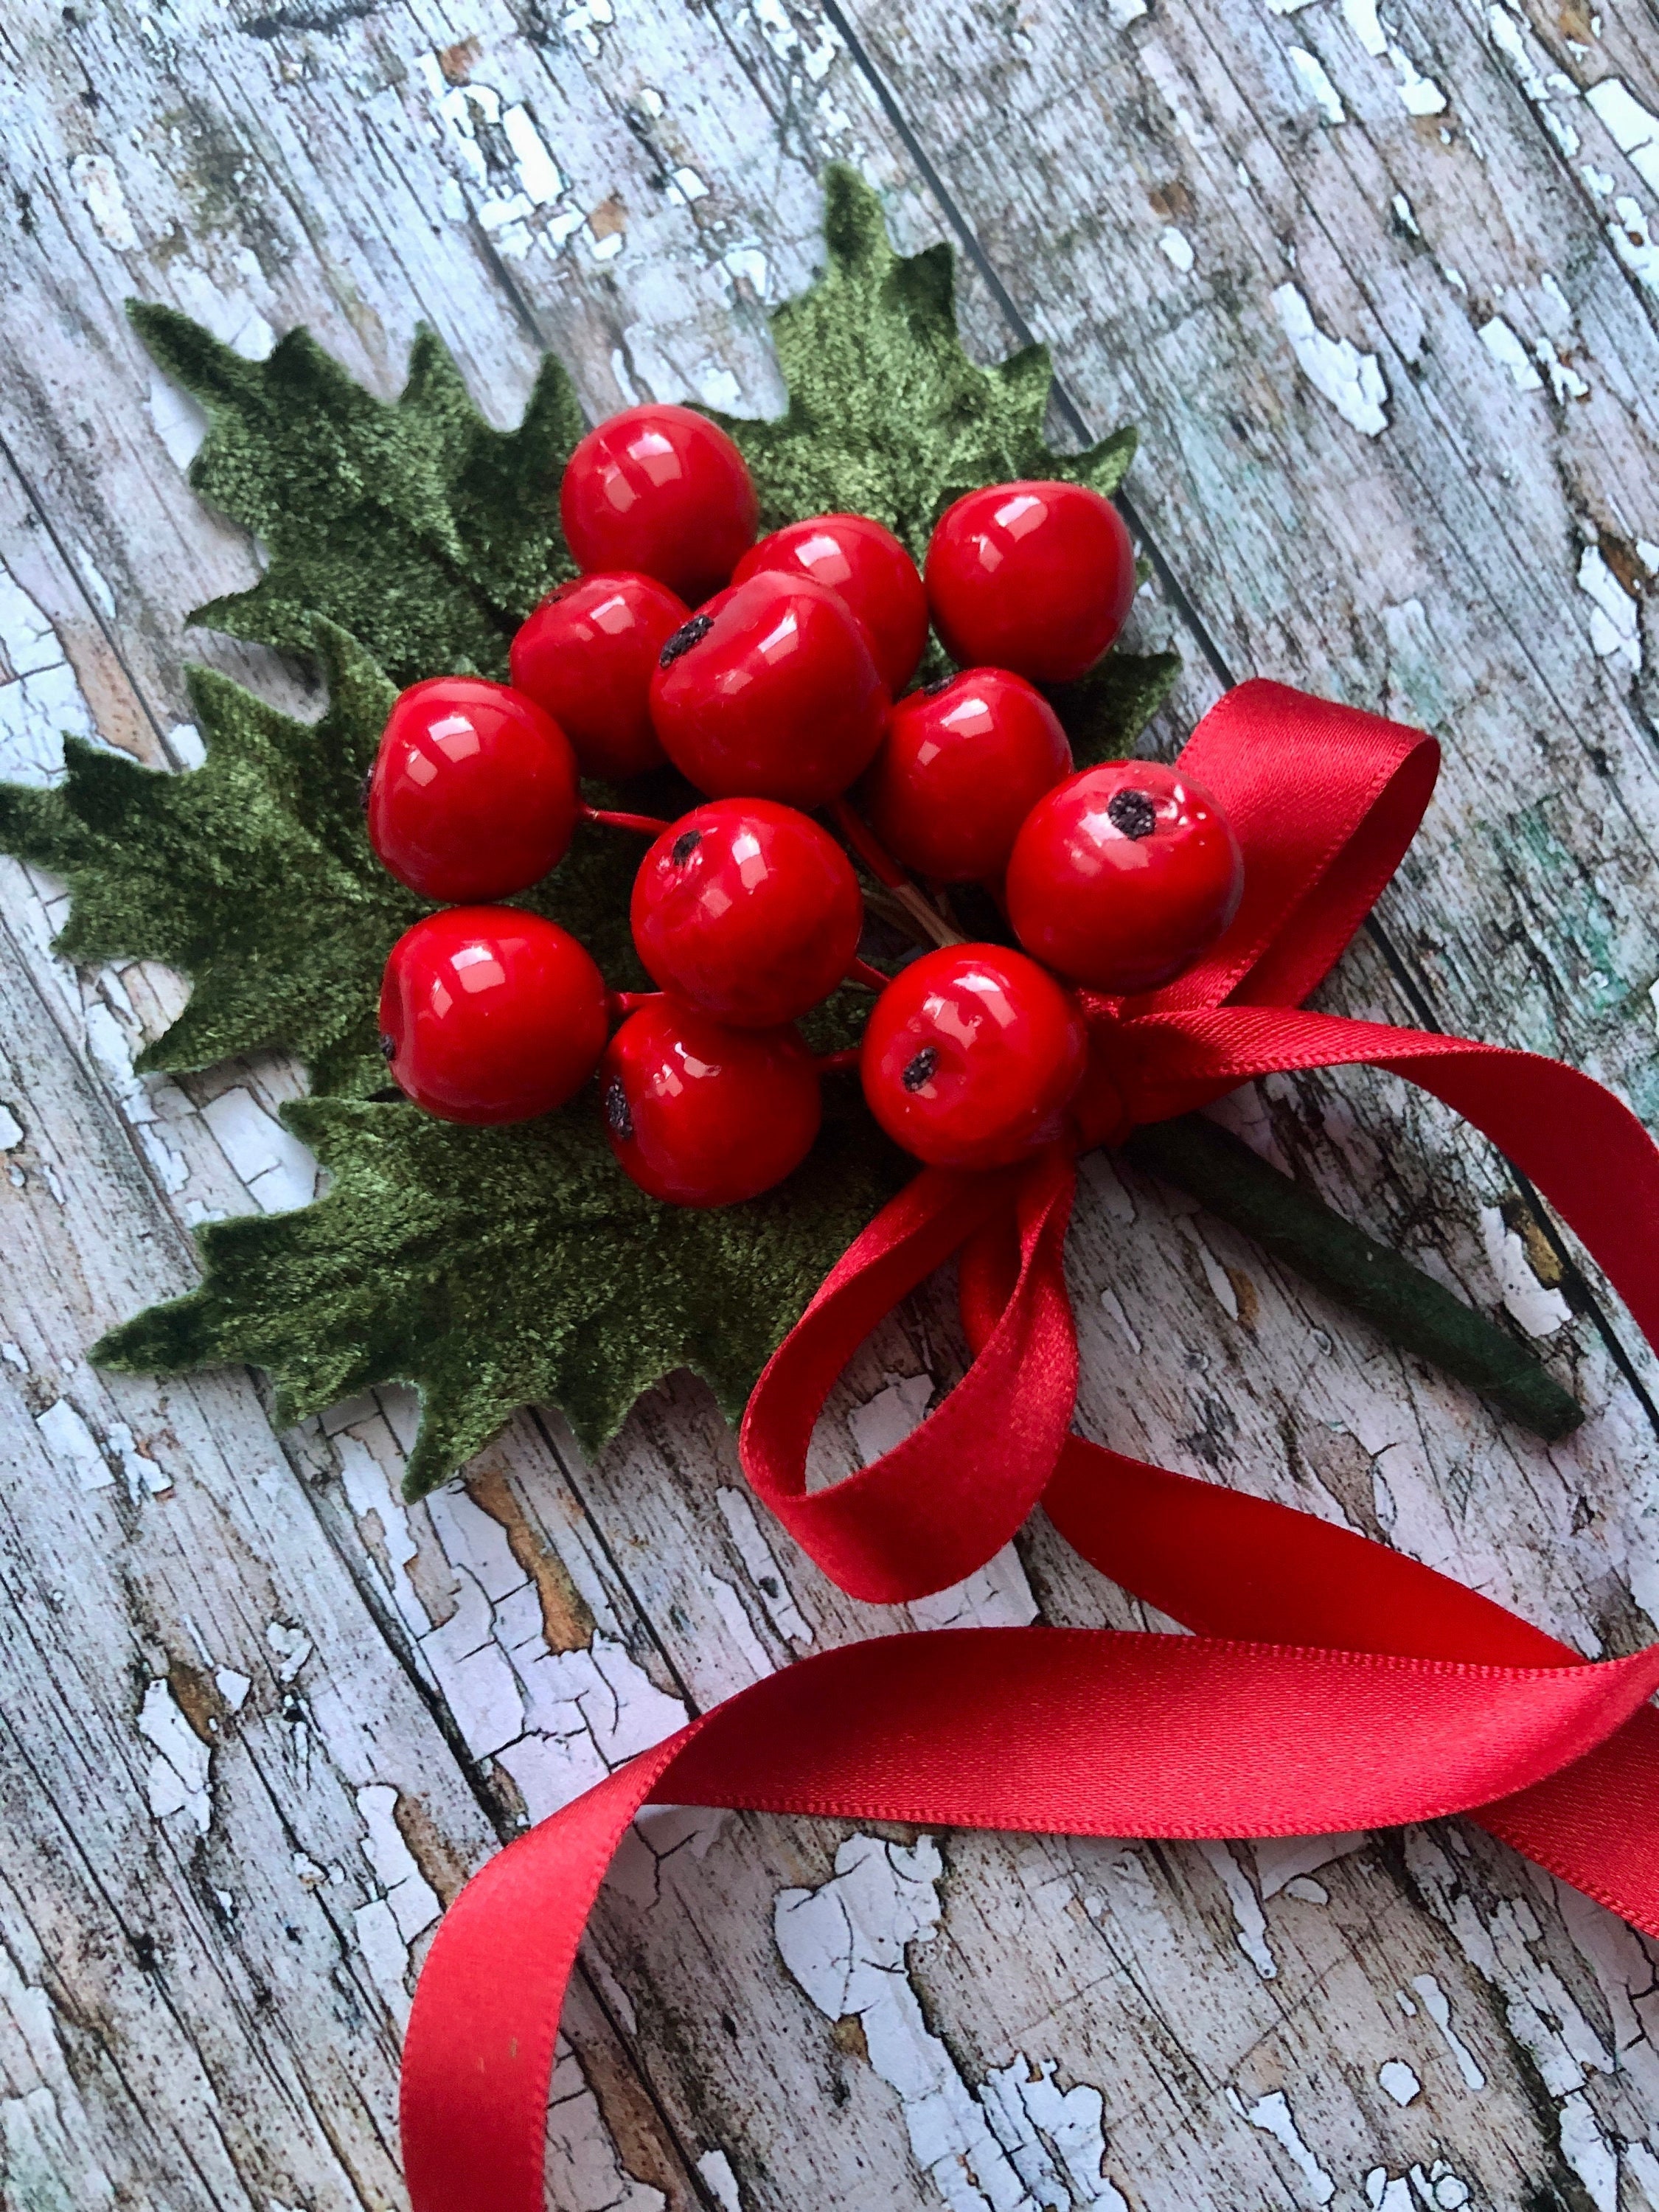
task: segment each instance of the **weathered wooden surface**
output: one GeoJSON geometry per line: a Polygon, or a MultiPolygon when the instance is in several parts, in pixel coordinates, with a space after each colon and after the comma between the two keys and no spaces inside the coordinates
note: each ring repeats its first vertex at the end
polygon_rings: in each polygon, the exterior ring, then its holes
{"type": "MultiPolygon", "coordinates": [[[[173,300],[251,352],[302,319],[373,386],[392,390],[416,321],[441,328],[489,412],[511,419],[543,346],[561,350],[596,414],[636,396],[776,404],[763,311],[811,273],[822,162],[851,157],[883,188],[900,240],[959,239],[967,341],[991,357],[1028,326],[1049,339],[1079,417],[1144,425],[1131,503],[1161,572],[1137,619],[1188,664],[1156,742],[1172,746],[1227,677],[1264,672],[1427,724],[1448,741],[1448,774],[1418,850],[1328,994],[1329,1005],[1540,1046],[1589,1066],[1656,1119],[1653,580],[1659,568],[1659,47],[1650,7],[1370,9],[1364,0],[1078,0],[1039,9],[556,0],[14,5],[0,27],[5,286],[0,301],[0,750],[5,773],[50,774],[65,726],[173,765],[192,757],[179,670],[192,653],[291,695],[301,674],[180,626],[184,606],[249,580],[256,556],[187,492],[192,421],[126,333],[124,296],[173,300]]],[[[0,1920],[0,2172],[19,2208],[392,2205],[397,2030],[437,1905],[493,1845],[678,1720],[796,1653],[893,1624],[838,1595],[748,1507],[729,1437],[700,1389],[665,1389],[591,1467],[551,1415],[522,1417],[459,1487],[410,1510],[396,1496],[410,1408],[389,1393],[275,1442],[249,1377],[155,1386],[92,1374],[82,1350],[110,1320],[190,1279],[189,1222],[309,1195],[312,1167],[269,1116],[294,1078],[269,1063],[173,1083],[130,1073],[179,990],[154,970],[76,977],[48,953],[58,888],[4,861],[0,1091],[6,1856],[0,1920]]],[[[1659,2207],[1655,1959],[1627,1930],[1468,1830],[1202,1849],[885,1832],[734,1816],[654,1814],[625,1857],[594,1926],[550,2119],[554,2202],[566,2207],[873,2208],[1659,2207]]],[[[1481,1305],[1507,1311],[1592,1409],[1571,1444],[1547,1450],[1386,1349],[1171,1194],[1094,1162],[1070,1255],[1086,1353],[1083,1425],[1124,1447],[1325,1512],[1456,1572],[1592,1652],[1647,1641],[1659,1616],[1655,1360],[1595,1285],[1567,1279],[1498,1162],[1444,1115],[1380,1079],[1271,1085],[1234,1103],[1236,1124],[1481,1305]]],[[[826,1469],[874,1449],[955,1373],[960,1346],[943,1289],[862,1354],[820,1446],[826,1469]]],[[[1135,1620],[1037,1524],[971,1589],[915,1618],[1135,1620]]]]}

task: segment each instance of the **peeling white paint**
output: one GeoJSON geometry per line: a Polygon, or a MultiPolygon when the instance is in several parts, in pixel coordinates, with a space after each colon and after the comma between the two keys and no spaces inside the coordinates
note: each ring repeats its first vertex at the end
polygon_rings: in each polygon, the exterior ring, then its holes
{"type": "Polygon", "coordinates": [[[56,782],[63,774],[62,738],[67,733],[95,743],[96,734],[90,713],[52,623],[5,566],[0,563],[0,778],[40,787],[56,782]]]}
{"type": "Polygon", "coordinates": [[[1632,676],[1639,672],[1644,661],[1637,603],[1607,564],[1597,546],[1589,544],[1582,552],[1577,581],[1595,604],[1589,625],[1591,647],[1597,657],[1622,662],[1632,676]]]}
{"type": "MultiPolygon", "coordinates": [[[[94,2151],[95,2134],[60,2041],[56,2008],[46,1988],[25,1979],[7,1948],[0,1945],[0,2020],[6,2023],[4,2079],[10,2093],[0,2097],[0,2174],[4,2176],[7,2202],[20,2212],[102,2212],[118,2203],[114,2185],[94,2151]]],[[[130,2192],[123,2190],[120,2202],[130,2202],[130,2192]]]]}
{"type": "Polygon", "coordinates": [[[1204,1838],[1195,1845],[1220,1883],[1233,1914],[1236,1943],[1263,1980],[1276,1978],[1279,1971],[1275,1956],[1267,1940],[1266,1916],[1254,1884],[1226,1842],[1204,1838]]]}
{"type": "Polygon", "coordinates": [[[1582,2092],[1574,2092],[1564,2099],[1559,2118],[1559,2142],[1565,2160],[1577,2176],[1596,2212],[1619,2212],[1618,2161],[1617,2149],[1604,2132],[1589,2100],[1582,2092]]]}
{"type": "Polygon", "coordinates": [[[702,2154],[696,2160],[696,2171],[723,2212],[743,2212],[742,2202],[735,2174],[725,2153],[717,2148],[702,2154]]]}
{"type": "Polygon", "coordinates": [[[1338,125],[1346,121],[1346,111],[1341,99],[1317,57],[1301,46],[1291,46],[1288,51],[1288,58],[1304,91],[1321,110],[1329,123],[1338,125]]]}
{"type": "Polygon", "coordinates": [[[1146,15],[1148,11],[1148,0],[1107,0],[1108,20],[1115,28],[1124,29],[1132,22],[1146,15]]]}
{"type": "Polygon", "coordinates": [[[1570,399],[1581,399],[1588,396],[1590,388],[1586,380],[1560,357],[1553,343],[1547,337],[1540,337],[1534,344],[1534,356],[1543,367],[1556,403],[1564,404],[1570,399]]]}
{"type": "Polygon", "coordinates": [[[1391,203],[1392,210],[1401,224],[1413,236],[1420,238],[1422,234],[1409,201],[1403,193],[1397,192],[1393,195],[1391,203]]]}
{"type": "Polygon", "coordinates": [[[1158,241],[1160,249],[1176,269],[1182,273],[1189,273],[1194,265],[1195,255],[1191,243],[1177,227],[1169,226],[1162,231],[1158,241]]]}
{"type": "Polygon", "coordinates": [[[1127,2212],[1127,2201],[1104,2171],[1103,2099],[1086,2084],[1060,2090],[1053,2061],[1033,2063],[1021,2052],[975,2090],[957,2068],[945,2045],[928,2029],[904,1961],[907,1946],[932,1941],[942,1911],[937,1888],[944,1869],[936,1843],[924,1835],[912,1850],[857,1833],[840,1845],[834,1876],[815,1889],[786,1889],[776,1899],[773,1924],[779,1950],[791,1975],[828,2021],[858,2018],[873,2070],[898,2094],[914,2156],[951,2212],[1127,2212]]]}
{"type": "Polygon", "coordinates": [[[1524,1243],[1519,1234],[1507,1227],[1498,1207],[1482,1207],[1479,1221],[1488,1262],[1499,1285],[1504,1307],[1528,1334],[1538,1338],[1551,1334],[1571,1319],[1571,1309],[1559,1291],[1540,1285],[1528,1260],[1524,1243]]]}
{"type": "MultiPolygon", "coordinates": [[[[1471,2048],[1453,2026],[1449,2002],[1437,1978],[1429,1973],[1414,1978],[1412,1986],[1420,2004],[1442,2037],[1466,2087],[1475,2093],[1486,2087],[1486,2077],[1471,2048]]],[[[1402,1990],[1398,1995],[1403,2009],[1414,2012],[1418,2008],[1402,1990]]]]}
{"type": "Polygon", "coordinates": [[[1607,234],[1621,262],[1648,289],[1659,296],[1659,242],[1653,238],[1647,216],[1634,198],[1620,197],[1615,203],[1615,219],[1607,224],[1607,234]]]}
{"type": "Polygon", "coordinates": [[[1329,2203],[1336,2192],[1336,2183],[1314,2154],[1297,2130],[1285,2093],[1276,2090],[1245,2108],[1234,2092],[1229,2091],[1230,2100],[1252,2126],[1270,2136],[1284,2150],[1301,2175],[1302,2185],[1299,2194],[1304,2203],[1319,2209],[1329,2203]]]}
{"type": "Polygon", "coordinates": [[[1488,9],[1487,23],[1495,46],[1509,64],[1526,96],[1538,107],[1541,119],[1568,160],[1577,155],[1580,142],[1577,129],[1555,110],[1554,99],[1575,100],[1578,95],[1577,86],[1558,72],[1547,72],[1531,52],[1529,29],[1516,14],[1496,2],[1488,9]]]}
{"type": "Polygon", "coordinates": [[[200,1835],[206,1835],[211,1823],[210,1752],[188,1723],[167,1680],[159,1680],[149,1683],[137,1721],[137,1730],[156,1750],[147,1777],[147,1796],[151,1814],[159,1820],[183,1812],[200,1835]]]}
{"type": "Polygon", "coordinates": [[[1543,381],[1518,336],[1504,320],[1496,315],[1479,329],[1477,337],[1496,362],[1507,369],[1516,386],[1523,391],[1541,390],[1543,381]]]}
{"type": "Polygon", "coordinates": [[[212,1132],[230,1165],[259,1208],[265,1212],[282,1212],[309,1205],[315,1195],[319,1164],[308,1147],[259,1105],[247,1089],[235,1086],[204,1103],[201,1117],[212,1132]]]}
{"type": "Polygon", "coordinates": [[[1641,104],[1619,78],[1607,78],[1589,88],[1584,98],[1619,147],[1650,187],[1659,192],[1659,118],[1641,104]]]}
{"type": "Polygon", "coordinates": [[[1379,2085],[1390,2098],[1402,2108],[1407,2106],[1420,2093],[1422,2085],[1418,2076],[1406,2062],[1399,2059],[1389,2059],[1379,2069],[1377,2078],[1379,2085]]]}
{"type": "Polygon", "coordinates": [[[1384,405],[1389,394],[1375,354],[1361,354],[1348,339],[1333,339],[1316,326],[1306,299],[1297,287],[1288,283],[1277,288],[1271,296],[1274,312],[1304,375],[1351,425],[1369,437],[1379,435],[1389,425],[1384,405]]]}
{"type": "Polygon", "coordinates": [[[560,2212],[666,2212],[667,2201],[661,2192],[629,2174],[592,2091],[567,2041],[559,2039],[548,2113],[548,2166],[560,2212]]]}
{"type": "Polygon", "coordinates": [[[1401,48],[1391,43],[1388,56],[1400,74],[1399,95],[1408,113],[1421,118],[1443,113],[1449,104],[1445,94],[1434,80],[1422,75],[1401,48]]]}
{"type": "Polygon", "coordinates": [[[1366,53],[1375,58],[1382,58],[1387,52],[1388,40],[1379,22],[1377,0],[1341,0],[1341,13],[1346,22],[1366,53]]]}
{"type": "Polygon", "coordinates": [[[205,411],[191,395],[158,373],[152,373],[149,384],[147,407],[155,431],[173,462],[181,471],[187,469],[205,441],[209,425],[205,411]]]}
{"type": "Polygon", "coordinates": [[[366,1831],[362,1848],[384,1891],[399,1933],[407,1944],[440,1917],[441,1904],[410,1850],[395,1817],[399,1792],[392,1785],[377,1784],[358,1790],[355,1799],[366,1831]]]}
{"type": "Polygon", "coordinates": [[[88,1493],[112,1486],[117,1479],[82,1415],[66,1398],[60,1398],[35,1417],[35,1426],[58,1465],[73,1476],[80,1490],[88,1493]]]}
{"type": "Polygon", "coordinates": [[[129,211],[119,177],[109,158],[100,154],[88,154],[76,157],[70,165],[71,180],[102,239],[113,248],[123,252],[136,250],[141,243],[129,211]]]}
{"type": "Polygon", "coordinates": [[[908,1377],[890,1376],[885,1387],[848,1414],[848,1424],[862,1464],[868,1464],[904,1440],[923,1419],[934,1389],[933,1376],[923,1374],[908,1377]]]}

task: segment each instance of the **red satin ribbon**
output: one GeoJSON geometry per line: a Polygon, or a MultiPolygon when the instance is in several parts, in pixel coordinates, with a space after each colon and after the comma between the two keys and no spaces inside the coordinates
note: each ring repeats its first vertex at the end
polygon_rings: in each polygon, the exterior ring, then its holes
{"type": "MultiPolygon", "coordinates": [[[[1383,1547],[1304,1514],[1136,1462],[1068,1436],[1078,1359],[1061,1262],[1073,1172],[1060,1155],[994,1177],[923,1173],[854,1243],[761,1377],[740,1439],[750,1482],[824,1570],[856,1596],[896,1601],[954,1583],[998,1550],[1040,1497],[1060,1531],[1100,1570],[1199,1632],[1189,1638],[1049,1629],[949,1632],[878,1639],[801,1662],[718,1707],[514,1844],[468,1886],[441,1925],[416,1993],[404,2067],[404,2148],[414,2212],[540,2212],[545,2106],[562,1996],[605,1868],[637,1809],[652,1801],[1072,1833],[1229,1837],[1360,1829],[1460,1810],[1650,1933],[1659,1935],[1659,1649],[1593,1664],[1492,1602],[1383,1547]],[[830,1489],[807,1492],[804,1463],[814,1420],[846,1358],[896,1301],[959,1248],[963,1314],[975,1357],[963,1382],[902,1445],[830,1489]]],[[[1200,725],[1182,760],[1231,814],[1247,854],[1247,894],[1234,927],[1202,967],[1158,994],[1089,1006],[1096,1047],[1082,1119],[1092,1142],[1203,1103],[1270,1070],[1359,1063],[1392,1069],[1448,1102],[1517,1160],[1595,1255],[1651,1341],[1659,1336],[1659,1155],[1630,1113],[1586,1077],[1535,1055],[1295,1010],[1337,957],[1404,854],[1432,787],[1438,753],[1420,734],[1263,683],[1233,691],[1200,725]]]]}

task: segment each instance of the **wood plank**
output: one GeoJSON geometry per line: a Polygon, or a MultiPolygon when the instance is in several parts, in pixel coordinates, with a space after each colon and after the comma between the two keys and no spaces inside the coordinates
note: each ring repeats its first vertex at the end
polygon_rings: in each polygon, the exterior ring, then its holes
{"type": "MultiPolygon", "coordinates": [[[[1647,1983],[1613,1938],[1584,1929],[1577,1946],[1553,1905],[1505,1858],[1470,1865],[1443,1842],[1456,1887],[1417,1859],[1370,1851],[1320,1875],[1327,1905],[1277,1887],[1251,1858],[1128,1850],[1113,1874],[1091,1863],[1066,1907],[1064,1885],[1021,1874],[1024,1846],[951,1838],[940,1936],[912,1953],[905,1978],[944,2029],[946,2163],[923,2184],[904,2145],[921,2100],[905,2097],[860,2057],[904,2012],[830,2020],[811,1993],[813,1954],[772,1945],[772,1902],[782,1877],[823,1892],[836,1876],[832,1832],[729,1821],[662,1860],[636,1863],[635,1888],[611,1899],[599,1948],[631,2008],[656,2081],[694,2145],[714,2144],[733,2162],[744,2203],[789,2204],[835,2191],[861,2203],[927,2202],[963,2186],[958,2160],[976,2142],[965,2082],[1018,2145],[1031,2105],[987,2087],[1019,2053],[1060,2063],[1061,2084],[1099,2084],[1114,2185],[1149,2202],[1302,2201],[1322,2185],[1286,2145],[1291,2136],[1346,2202],[1444,2153],[1489,2202],[1538,2186],[1581,2203],[1597,2158],[1645,2125],[1629,2085],[1583,2055],[1606,2051],[1647,1983]],[[1479,2046],[1488,2087],[1477,2094],[1459,2069],[1421,1992],[1407,2016],[1391,1993],[1401,1970],[1378,1929],[1399,1929],[1400,1957],[1446,1994],[1449,2021],[1479,2046]],[[1396,2049],[1428,2086],[1401,2113],[1374,2073],[1395,2050],[1382,2022],[1405,2021],[1396,2049]],[[1103,2027],[1097,1944],[1131,1992],[1103,2027]],[[856,2122],[804,2142],[800,2116],[830,2100],[856,2122]],[[1281,1972],[1265,1981],[1239,1937],[1272,1955],[1281,1972]],[[720,2027],[715,2002],[737,2004],[735,2035],[720,2027]]],[[[939,222],[902,167],[877,112],[843,59],[813,80],[806,57],[820,52],[813,21],[773,44],[734,13],[713,52],[702,27],[644,17],[532,43],[502,14],[416,19],[434,43],[483,22],[477,56],[456,66],[509,100],[562,88],[566,133],[556,141],[589,208],[621,182],[630,219],[624,258],[583,264],[574,247],[546,272],[492,260],[475,229],[446,230],[435,245],[415,210],[441,203],[444,150],[410,131],[372,170],[363,154],[363,114],[418,113],[413,35],[389,44],[385,24],[239,46],[231,35],[170,58],[192,71],[194,107],[258,150],[228,207],[231,232],[252,204],[285,226],[273,276],[237,265],[243,295],[320,322],[342,348],[354,337],[384,386],[422,295],[459,323],[475,389],[506,393],[528,372],[526,313],[575,359],[593,404],[613,404],[615,349],[636,389],[726,369],[757,404],[769,392],[753,313],[733,324],[714,248],[765,254],[775,286],[802,281],[815,221],[807,152],[854,150],[899,186],[895,211],[920,242],[939,222]],[[675,92],[672,150],[710,186],[689,208],[651,198],[647,161],[616,111],[644,87],[675,92]],[[314,253],[288,209],[301,198],[330,251],[314,253]],[[395,100],[367,71],[397,63],[395,100]],[[648,371],[637,359],[648,336],[659,355],[648,371]],[[781,157],[772,134],[778,118],[792,139],[781,157]],[[823,121],[823,102],[838,103],[845,125],[823,121]]],[[[1588,1640],[1629,1618],[1613,1525],[1573,1529],[1579,1495],[1596,1499],[1608,1524],[1628,1526],[1613,1484],[1638,1505],[1650,1449],[1611,1393],[1605,1372],[1580,1376],[1601,1413],[1594,1438],[1560,1459],[1520,1447],[1287,1286],[1211,1224],[1170,1219],[1157,1194],[1101,1176],[1073,1256],[1080,1299],[1091,1315],[1109,1289],[1126,1317],[1157,1313],[1160,1340],[1129,1366],[1109,1319],[1095,1323],[1090,1423],[1177,1464],[1216,1464],[1361,1524],[1393,1497],[1396,1540],[1490,1575],[1539,1616],[1588,1640]],[[1412,1407],[1401,1436],[1376,1427],[1381,1416],[1412,1407]],[[1316,1327],[1334,1351],[1305,1372],[1316,1327]],[[1216,1379],[1200,1387],[1185,1362],[1207,1358],[1216,1379]]],[[[733,1489],[728,1442],[689,1387],[644,1408],[619,1447],[589,1471],[559,1454],[556,1431],[520,1427],[473,1486],[488,1521],[501,1474],[593,1613],[629,1654],[630,1694],[716,1696],[796,1646],[750,1537],[726,1522],[720,1490],[733,1489]]],[[[148,509],[127,494],[165,501],[178,558],[202,590],[246,579],[239,548],[214,569],[202,550],[212,542],[152,454],[143,454],[142,370],[106,310],[119,279],[74,195],[57,183],[87,126],[64,95],[66,121],[42,166],[84,261],[101,252],[101,373],[113,404],[92,403],[78,365],[73,406],[31,404],[18,447],[51,508],[86,528],[118,596],[122,635],[153,639],[159,698],[168,694],[179,575],[148,559],[148,509]],[[99,475],[69,465],[60,423],[72,416],[93,425],[99,475]]],[[[1328,1187],[1388,1232],[1447,1248],[1442,1265],[1492,1304],[1497,1285],[1479,1237],[1478,1207],[1504,1194],[1471,1150],[1422,1115],[1334,1085],[1302,1108],[1275,1101],[1271,1127],[1280,1143],[1300,1146],[1328,1187]],[[1389,1150],[1427,1146],[1435,1173],[1418,1176],[1377,1156],[1356,1130],[1389,1133],[1389,1150]]],[[[354,1471],[325,1504],[362,1590],[387,1590],[388,1636],[398,1578],[383,1577],[368,1507],[351,1509],[350,1480],[368,1482],[342,1438],[395,1468],[396,1407],[351,1417],[325,1448],[354,1471]]],[[[891,1388],[888,1374],[946,1377],[953,1348],[948,1322],[935,1308],[878,1347],[854,1378],[849,1401],[891,1388]]],[[[500,1562],[465,1510],[452,1504],[410,1640],[434,1634],[481,1544],[500,1562]]],[[[1034,1583],[1047,1610],[1091,1618],[1102,1596],[1077,1586],[1035,1538],[1001,1586],[1007,1609],[1034,1583]]],[[[872,1881],[872,1941],[890,1942],[933,1887],[924,1864],[901,1883],[890,1856],[872,1881]]],[[[870,1625],[791,1559],[781,1587],[822,1641],[870,1625]]],[[[1363,961],[1349,972],[1344,1002],[1403,1016],[1385,974],[1363,961]]],[[[124,190],[137,222],[153,204],[160,224],[200,181],[170,198],[142,162],[124,190]]],[[[131,101],[130,58],[142,48],[106,46],[100,96],[131,101]]],[[[554,1753],[533,1746],[517,1760],[538,1788],[550,1784],[554,1753]]],[[[1554,1340],[1592,1370],[1600,1350],[1567,1323],[1554,1340]]],[[[970,291],[973,328],[991,351],[1005,341],[970,291]]],[[[143,264],[187,300],[186,274],[165,258],[143,264]]],[[[204,227],[221,276],[234,257],[213,225],[204,227]]]]}

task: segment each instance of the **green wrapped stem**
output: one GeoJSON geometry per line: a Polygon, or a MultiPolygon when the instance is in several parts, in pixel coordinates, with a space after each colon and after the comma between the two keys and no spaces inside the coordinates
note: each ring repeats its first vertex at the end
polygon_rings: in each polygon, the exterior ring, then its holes
{"type": "Polygon", "coordinates": [[[1366,1320],[1395,1344],[1472,1387],[1511,1419],[1552,1443],[1582,1424],[1584,1411],[1527,1350],[1418,1268],[1331,1211],[1310,1192],[1276,1170],[1232,1133],[1196,1114],[1139,1127],[1121,1148],[1130,1161],[1189,1192],[1214,1214],[1249,1235],[1269,1255],[1366,1320]]]}

